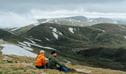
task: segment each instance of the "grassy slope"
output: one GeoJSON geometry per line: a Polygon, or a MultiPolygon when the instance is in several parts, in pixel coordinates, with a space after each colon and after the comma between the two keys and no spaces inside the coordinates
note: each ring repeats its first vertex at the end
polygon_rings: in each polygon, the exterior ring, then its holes
{"type": "MultiPolygon", "coordinates": [[[[81,74],[83,73],[78,73],[72,72],[66,73],[55,70],[45,69],[47,70],[40,70],[35,68],[33,64],[34,60],[33,58],[19,57],[15,56],[11,56],[11,58],[16,59],[18,58],[18,63],[14,63],[16,62],[14,61],[10,63],[6,62],[1,62],[0,65],[0,74],[81,74]]],[[[126,72],[115,70],[108,69],[98,68],[86,66],[78,65],[73,65],[69,64],[68,66],[71,68],[82,70],[85,72],[91,71],[92,72],[88,74],[126,74],[126,72]]]]}
{"type": "Polygon", "coordinates": [[[35,26],[31,24],[32,25],[30,25],[24,27],[20,27],[22,28],[12,31],[12,33],[14,33],[16,35],[18,35],[22,34],[26,32],[35,26]]]}

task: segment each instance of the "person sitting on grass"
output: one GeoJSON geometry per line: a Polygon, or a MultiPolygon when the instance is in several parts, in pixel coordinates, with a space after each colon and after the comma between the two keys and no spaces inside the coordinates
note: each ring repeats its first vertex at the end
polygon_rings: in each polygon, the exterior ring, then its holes
{"type": "Polygon", "coordinates": [[[43,50],[41,50],[36,58],[35,64],[36,68],[41,69],[46,69],[47,67],[48,60],[45,54],[45,51],[43,50]]]}
{"type": "Polygon", "coordinates": [[[67,72],[71,71],[71,69],[67,67],[63,64],[60,63],[57,58],[58,57],[58,53],[56,51],[52,51],[54,52],[51,52],[51,56],[49,57],[48,68],[52,69],[56,69],[62,71],[67,72]]]}

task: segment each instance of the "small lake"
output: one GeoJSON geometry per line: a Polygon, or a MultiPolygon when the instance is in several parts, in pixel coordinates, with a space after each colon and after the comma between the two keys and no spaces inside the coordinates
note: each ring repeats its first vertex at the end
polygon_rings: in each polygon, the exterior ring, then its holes
{"type": "Polygon", "coordinates": [[[1,50],[3,54],[8,55],[12,55],[23,56],[32,57],[36,57],[37,55],[36,54],[25,49],[13,44],[2,44],[3,47],[5,47],[1,50]]]}

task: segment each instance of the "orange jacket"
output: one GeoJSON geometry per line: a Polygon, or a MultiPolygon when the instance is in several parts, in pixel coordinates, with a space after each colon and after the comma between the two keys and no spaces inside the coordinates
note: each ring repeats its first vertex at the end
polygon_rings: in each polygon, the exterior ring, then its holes
{"type": "Polygon", "coordinates": [[[46,59],[45,54],[39,54],[36,59],[35,64],[35,66],[42,67],[40,66],[45,66],[47,63],[46,59]]]}

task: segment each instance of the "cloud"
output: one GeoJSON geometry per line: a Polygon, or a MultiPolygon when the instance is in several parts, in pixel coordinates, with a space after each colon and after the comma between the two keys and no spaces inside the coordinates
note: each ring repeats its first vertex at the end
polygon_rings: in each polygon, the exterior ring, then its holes
{"type": "Polygon", "coordinates": [[[28,15],[15,13],[13,12],[0,12],[0,27],[4,28],[7,27],[19,27],[23,26],[28,25],[35,22],[35,18],[34,20],[30,14],[30,16],[28,15]]]}
{"type": "Polygon", "coordinates": [[[39,10],[33,9],[28,12],[24,13],[8,12],[0,12],[0,27],[19,27],[31,24],[31,23],[35,23],[38,21],[36,21],[37,19],[46,18],[54,18],[61,17],[76,16],[85,16],[89,18],[97,18],[102,17],[106,18],[119,19],[126,19],[126,13],[111,13],[95,12],[90,12],[86,10],[82,9],[68,10],[63,9],[65,10],[39,10]]]}
{"type": "Polygon", "coordinates": [[[126,12],[126,10],[123,9],[126,9],[126,0],[0,0],[0,11],[9,11],[20,12],[20,13],[32,10],[33,9],[50,10],[57,9],[73,9],[82,8],[87,9],[91,11],[96,11],[111,12],[126,12]]]}
{"type": "Polygon", "coordinates": [[[86,10],[82,9],[68,10],[64,9],[60,10],[45,10],[47,11],[40,10],[34,10],[34,9],[30,11],[30,13],[33,17],[33,18],[37,19],[46,18],[54,18],[61,17],[76,16],[83,16],[91,18],[97,18],[101,17],[110,18],[116,18],[114,19],[122,18],[122,19],[126,18],[126,13],[118,13],[114,12],[116,13],[110,12],[106,13],[108,12],[103,13],[105,12],[90,12],[86,10]]]}
{"type": "Polygon", "coordinates": [[[91,3],[98,2],[96,3],[107,2],[121,2],[126,0],[36,0],[38,1],[34,0],[14,0],[12,1],[8,0],[4,0],[0,2],[8,3],[6,2],[11,3],[41,3],[48,4],[61,3],[65,2],[70,3],[77,3],[75,2],[79,3],[83,3],[81,2],[86,3],[91,3]]]}

